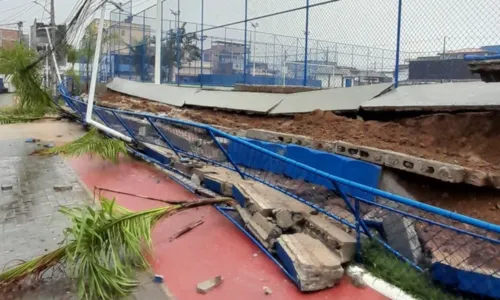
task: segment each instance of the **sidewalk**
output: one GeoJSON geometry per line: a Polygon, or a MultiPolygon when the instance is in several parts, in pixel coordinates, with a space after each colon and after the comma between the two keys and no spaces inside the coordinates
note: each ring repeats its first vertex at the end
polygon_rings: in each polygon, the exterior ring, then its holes
{"type": "MultiPolygon", "coordinates": [[[[90,203],[91,196],[81,183],[78,176],[62,157],[50,157],[30,156],[34,149],[39,148],[38,143],[25,143],[26,138],[40,138],[40,147],[50,142],[61,143],[68,142],[83,134],[83,130],[78,124],[63,122],[51,122],[5,125],[0,126],[0,186],[4,186],[0,191],[0,269],[15,265],[22,260],[27,260],[56,249],[63,238],[63,230],[70,225],[69,220],[57,211],[60,206],[84,205],[90,203]],[[72,191],[58,192],[54,190],[54,185],[71,185],[72,191]]],[[[49,300],[62,300],[77,299],[71,288],[70,282],[59,273],[47,272],[44,283],[38,288],[24,293],[20,299],[17,295],[0,295],[0,299],[49,300]]],[[[167,298],[161,286],[151,283],[152,275],[144,273],[140,277],[142,285],[129,299],[140,300],[162,300],[167,298]]]]}

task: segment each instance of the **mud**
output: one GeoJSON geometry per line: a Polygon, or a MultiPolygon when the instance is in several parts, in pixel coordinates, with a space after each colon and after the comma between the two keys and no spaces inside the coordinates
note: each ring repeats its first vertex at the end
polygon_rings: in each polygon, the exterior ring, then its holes
{"type": "Polygon", "coordinates": [[[336,115],[331,112],[315,111],[309,114],[297,114],[293,116],[286,116],[274,117],[258,115],[250,115],[234,112],[196,108],[186,108],[180,109],[142,99],[133,98],[109,91],[98,96],[102,104],[128,109],[167,114],[173,117],[189,119],[194,121],[240,129],[258,128],[310,136],[317,139],[334,140],[341,140],[362,145],[395,151],[427,159],[431,159],[489,172],[500,171],[500,112],[491,112],[447,114],[442,113],[433,115],[405,119],[395,122],[364,121],[336,115]]]}

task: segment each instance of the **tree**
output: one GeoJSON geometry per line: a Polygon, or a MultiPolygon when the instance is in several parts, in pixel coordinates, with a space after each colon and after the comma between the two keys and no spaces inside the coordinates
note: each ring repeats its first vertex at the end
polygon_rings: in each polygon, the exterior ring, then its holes
{"type": "Polygon", "coordinates": [[[75,63],[78,61],[78,52],[73,46],[69,45],[67,45],[66,54],[67,52],[67,61],[72,64],[71,65],[70,69],[73,70],[74,68],[75,63]]]}
{"type": "MultiPolygon", "coordinates": [[[[96,47],[97,37],[97,27],[95,26],[89,25],[86,29],[80,45],[80,48],[78,52],[78,57],[83,60],[86,64],[86,78],[87,90],[88,90],[90,74],[90,66],[92,61],[94,57],[96,47]]],[[[118,35],[116,34],[103,32],[102,43],[104,45],[112,41],[119,39],[118,35]]]]}
{"type": "Polygon", "coordinates": [[[167,78],[168,82],[171,82],[173,77],[174,67],[182,70],[183,63],[188,63],[197,60],[201,58],[200,50],[196,43],[199,39],[196,33],[186,33],[185,24],[184,22],[178,30],[178,37],[176,34],[175,29],[170,29],[165,40],[162,44],[162,65],[166,65],[167,69],[167,78]]]}
{"type": "Polygon", "coordinates": [[[154,65],[154,61],[155,57],[154,52],[154,43],[152,43],[153,38],[146,36],[140,41],[135,43],[135,45],[126,45],[128,46],[133,66],[135,67],[136,73],[140,74],[141,81],[149,81],[150,79],[148,68],[150,65],[154,65]]]}

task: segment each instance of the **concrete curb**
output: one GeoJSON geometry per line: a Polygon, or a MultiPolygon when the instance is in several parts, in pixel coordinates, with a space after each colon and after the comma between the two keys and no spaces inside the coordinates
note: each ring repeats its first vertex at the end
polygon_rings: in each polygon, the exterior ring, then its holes
{"type": "Polygon", "coordinates": [[[366,285],[386,297],[392,300],[418,300],[411,296],[402,290],[395,286],[390,284],[379,278],[372,275],[368,271],[361,267],[356,265],[352,265],[347,268],[347,274],[351,277],[356,277],[361,278],[366,285]]]}

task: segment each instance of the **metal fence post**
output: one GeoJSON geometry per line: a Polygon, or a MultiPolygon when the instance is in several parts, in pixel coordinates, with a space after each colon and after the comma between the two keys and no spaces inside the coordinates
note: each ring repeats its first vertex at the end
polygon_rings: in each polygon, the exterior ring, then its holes
{"type": "Polygon", "coordinates": [[[118,10],[118,15],[119,15],[117,28],[118,30],[119,41],[116,42],[115,47],[115,52],[117,56],[116,62],[118,63],[117,70],[118,68],[118,77],[120,77],[121,73],[120,69],[121,61],[122,60],[121,57],[120,48],[122,40],[122,36],[121,21],[121,10],[118,10]]]}
{"type": "Polygon", "coordinates": [[[141,48],[140,46],[141,52],[141,61],[140,68],[141,66],[140,75],[141,82],[142,82],[146,81],[146,77],[144,73],[145,65],[145,58],[147,49],[145,32],[146,20],[146,13],[147,12],[143,11],[143,38],[141,48]]]}
{"type": "Polygon", "coordinates": [[[130,3],[130,15],[128,19],[129,19],[129,31],[128,50],[128,58],[130,69],[129,76],[129,80],[131,80],[132,72],[131,70],[132,66],[131,51],[132,51],[131,47],[132,43],[132,27],[133,17],[132,6],[132,2],[128,2],[130,3]]]}
{"type": "Polygon", "coordinates": [[[358,263],[361,262],[361,232],[360,223],[361,225],[360,207],[359,200],[355,198],[355,205],[354,212],[355,216],[356,244],[356,260],[358,263]]]}
{"type": "Polygon", "coordinates": [[[248,16],[248,0],[245,0],[245,15],[244,34],[244,53],[243,72],[243,83],[246,84],[247,80],[247,38],[248,20],[247,22],[248,16]]]}
{"type": "MultiPolygon", "coordinates": [[[[340,185],[336,181],[332,180],[331,181],[331,182],[336,191],[338,192],[340,196],[344,201],[346,205],[350,212],[354,215],[356,215],[356,208],[352,206],[352,204],[349,199],[348,195],[344,192],[340,185]]],[[[359,218],[355,221],[359,220],[360,226],[368,237],[371,239],[372,235],[367,226],[365,222],[360,218],[359,218]]]]}
{"type": "Polygon", "coordinates": [[[176,45],[177,51],[176,55],[177,67],[177,76],[176,80],[178,87],[180,84],[180,57],[181,45],[180,26],[180,1],[178,0],[177,3],[177,14],[176,35],[176,45]]]}
{"type": "Polygon", "coordinates": [[[202,89],[203,85],[203,65],[204,59],[203,55],[204,47],[204,0],[201,0],[201,38],[200,36],[201,42],[201,47],[200,72],[200,86],[202,89]]]}
{"type": "Polygon", "coordinates": [[[397,30],[397,37],[396,52],[395,65],[394,78],[394,82],[395,88],[397,88],[399,84],[399,72],[400,54],[401,34],[401,29],[402,9],[402,0],[398,0],[398,9],[397,30]]]}
{"type": "Polygon", "coordinates": [[[240,175],[242,179],[245,179],[244,173],[242,172],[226,150],[220,143],[217,139],[213,132],[209,129],[207,127],[207,131],[212,138],[214,142],[222,152],[231,164],[235,169],[236,172],[240,175]]]}
{"type": "Polygon", "coordinates": [[[309,29],[309,0],[306,0],[306,11],[305,38],[305,46],[304,65],[304,71],[303,86],[306,86],[307,84],[307,78],[308,58],[308,49],[309,29]]]}

